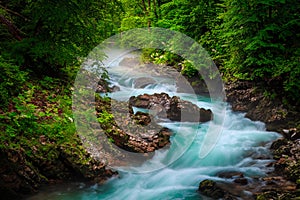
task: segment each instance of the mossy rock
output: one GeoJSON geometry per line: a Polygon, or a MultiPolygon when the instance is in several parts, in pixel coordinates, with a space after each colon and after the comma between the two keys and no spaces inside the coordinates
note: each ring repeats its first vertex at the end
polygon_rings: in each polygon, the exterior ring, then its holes
{"type": "Polygon", "coordinates": [[[256,200],[265,200],[274,199],[274,197],[277,197],[277,193],[274,191],[270,191],[263,193],[256,196],[256,200]]]}
{"type": "Polygon", "coordinates": [[[221,198],[225,196],[225,192],[220,188],[217,186],[216,182],[207,179],[200,182],[198,190],[200,193],[206,196],[211,197],[216,199],[221,198]]]}

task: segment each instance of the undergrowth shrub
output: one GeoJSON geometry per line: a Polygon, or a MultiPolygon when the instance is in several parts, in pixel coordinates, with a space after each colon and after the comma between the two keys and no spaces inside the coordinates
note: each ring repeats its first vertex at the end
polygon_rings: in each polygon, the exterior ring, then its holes
{"type": "Polygon", "coordinates": [[[11,97],[16,95],[20,92],[21,92],[23,84],[24,84],[27,79],[27,73],[23,71],[20,70],[18,66],[14,65],[9,62],[5,60],[0,56],[0,105],[0,109],[4,110],[5,111],[8,109],[8,105],[11,99],[11,97]]]}

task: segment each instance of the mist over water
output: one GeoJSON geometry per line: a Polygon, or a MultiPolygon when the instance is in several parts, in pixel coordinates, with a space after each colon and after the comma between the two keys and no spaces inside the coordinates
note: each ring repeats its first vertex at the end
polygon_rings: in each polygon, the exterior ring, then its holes
{"type": "MultiPolygon", "coordinates": [[[[174,134],[171,139],[171,147],[167,150],[157,150],[153,158],[147,161],[141,166],[128,169],[123,167],[118,169],[120,176],[109,180],[105,184],[88,186],[81,183],[67,184],[62,186],[49,188],[33,197],[29,198],[32,200],[41,199],[58,200],[74,200],[78,199],[85,200],[172,200],[176,199],[179,200],[206,199],[197,193],[198,186],[201,181],[205,179],[209,179],[227,182],[232,182],[232,179],[224,179],[217,176],[218,172],[231,171],[241,171],[250,183],[254,178],[263,176],[272,169],[265,167],[271,160],[268,148],[271,142],[280,136],[273,132],[266,132],[264,124],[260,122],[254,122],[244,117],[244,113],[236,113],[232,112],[230,106],[221,101],[212,101],[210,98],[186,93],[176,93],[176,82],[167,76],[154,76],[150,73],[142,74],[137,71],[129,71],[127,67],[118,65],[119,61],[109,67],[110,80],[110,84],[118,86],[121,90],[107,95],[118,100],[127,101],[130,97],[145,93],[149,94],[165,92],[172,96],[178,96],[182,99],[190,101],[206,109],[211,109],[214,114],[214,120],[206,123],[169,122],[167,121],[159,124],[172,130],[174,134]],[[143,88],[135,88],[135,80],[142,77],[152,78],[156,82],[143,88]],[[204,141],[215,142],[214,148],[206,155],[202,157],[200,155],[201,149],[205,147],[204,141]],[[221,134],[217,137],[217,141],[210,141],[206,139],[208,129],[221,131],[221,134]],[[225,105],[225,112],[220,108],[225,105]]],[[[247,193],[247,191],[241,191],[241,193],[247,193]]]]}

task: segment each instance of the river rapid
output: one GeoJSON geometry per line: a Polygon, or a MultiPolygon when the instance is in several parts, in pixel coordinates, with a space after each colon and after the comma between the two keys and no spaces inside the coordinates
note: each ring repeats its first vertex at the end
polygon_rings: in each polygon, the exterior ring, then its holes
{"type": "MultiPolygon", "coordinates": [[[[213,100],[207,97],[188,93],[177,93],[177,86],[171,76],[156,76],[149,72],[129,71],[128,67],[120,65],[120,59],[111,64],[109,70],[110,84],[119,87],[119,91],[108,94],[113,99],[125,101],[131,97],[146,93],[151,94],[164,92],[172,96],[178,96],[182,99],[190,101],[197,105],[206,109],[211,109],[214,114],[214,120],[206,123],[171,122],[171,121],[160,122],[161,125],[172,130],[171,144],[168,149],[157,150],[152,158],[140,166],[128,167],[118,167],[114,165],[114,169],[119,171],[119,176],[111,179],[102,185],[87,185],[83,183],[70,183],[46,188],[36,195],[28,199],[32,200],[42,199],[55,200],[148,200],[186,200],[207,199],[196,191],[201,180],[209,179],[231,184],[234,180],[230,178],[220,178],[219,174],[225,172],[241,172],[250,184],[273,169],[265,166],[272,161],[269,149],[271,142],[281,136],[274,132],[266,132],[264,123],[252,121],[244,117],[244,113],[233,112],[228,104],[220,100],[213,100]],[[142,77],[147,77],[154,81],[141,88],[136,87],[136,80],[142,77]],[[212,142],[208,150],[204,148],[207,142],[212,142]],[[216,135],[211,135],[214,131],[219,133],[216,135]],[[210,137],[214,140],[211,141],[206,137],[210,137]]],[[[251,193],[246,189],[237,190],[238,196],[247,197],[251,193]]],[[[232,183],[230,187],[236,187],[232,183]]]]}

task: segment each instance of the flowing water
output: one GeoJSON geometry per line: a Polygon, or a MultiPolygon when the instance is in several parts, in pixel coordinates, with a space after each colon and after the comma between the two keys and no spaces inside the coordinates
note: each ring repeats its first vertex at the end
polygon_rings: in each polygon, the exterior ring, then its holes
{"type": "MultiPolygon", "coordinates": [[[[160,124],[174,131],[169,150],[162,150],[156,151],[155,156],[142,165],[130,169],[128,168],[119,168],[120,176],[109,180],[104,185],[97,185],[87,186],[83,183],[68,184],[59,186],[53,186],[30,198],[32,200],[38,199],[73,200],[144,200],[160,200],[177,199],[179,200],[206,199],[198,194],[197,189],[200,182],[205,179],[209,179],[226,182],[232,182],[232,179],[224,179],[217,176],[218,173],[226,171],[238,171],[243,173],[250,183],[254,181],[255,178],[264,176],[271,168],[264,167],[271,162],[270,153],[268,149],[270,142],[279,137],[278,133],[270,132],[266,132],[264,124],[260,122],[255,122],[245,118],[243,113],[236,113],[231,111],[230,106],[223,102],[219,101],[213,101],[209,98],[187,93],[176,93],[176,85],[170,76],[159,77],[155,77],[149,72],[147,76],[154,79],[155,83],[149,84],[144,88],[135,88],[135,80],[142,75],[138,72],[129,72],[125,66],[121,67],[116,64],[110,69],[111,83],[120,87],[120,91],[109,94],[112,98],[120,100],[127,100],[130,96],[147,93],[149,94],[165,92],[172,96],[174,95],[179,96],[183,99],[191,101],[201,107],[208,108],[212,110],[214,114],[214,120],[210,122],[198,124],[194,123],[166,122],[160,124]],[[207,155],[200,156],[201,149],[208,140],[206,138],[209,128],[221,131],[217,137],[213,137],[215,141],[212,150],[207,153],[207,155]],[[225,105],[225,111],[219,110],[225,105]]],[[[247,194],[247,190],[242,190],[240,195],[247,194]]]]}

